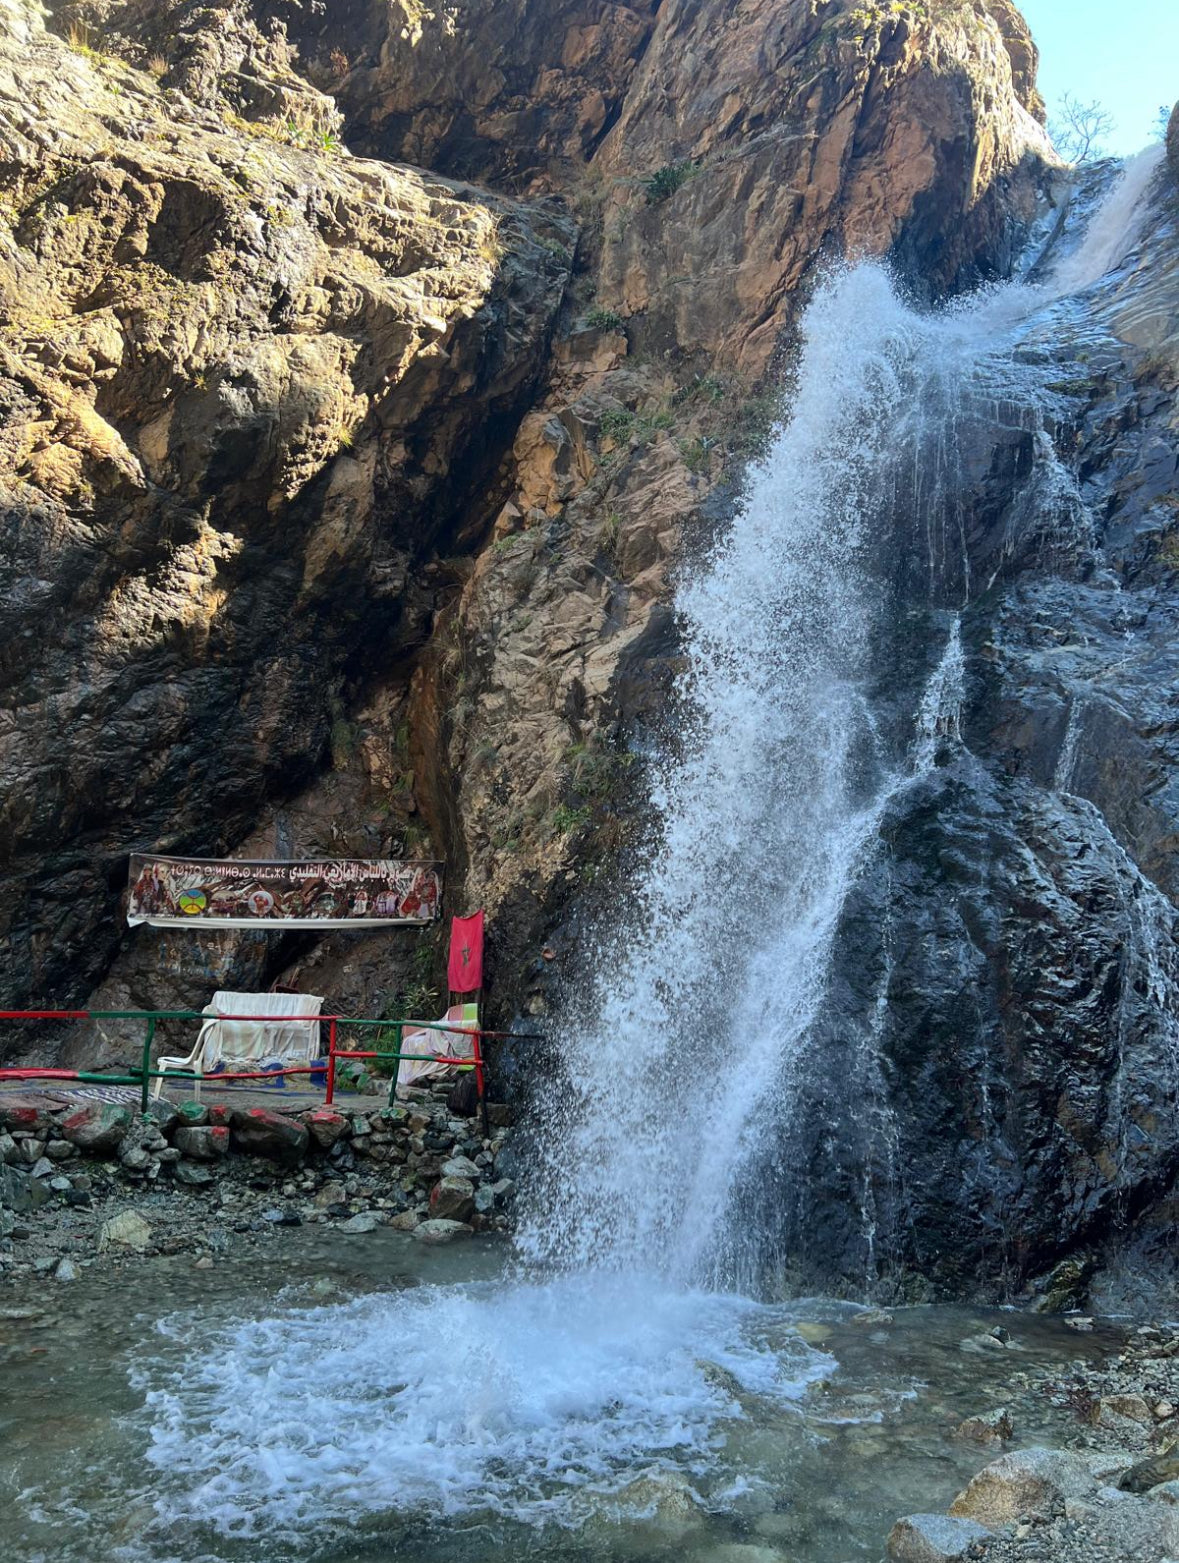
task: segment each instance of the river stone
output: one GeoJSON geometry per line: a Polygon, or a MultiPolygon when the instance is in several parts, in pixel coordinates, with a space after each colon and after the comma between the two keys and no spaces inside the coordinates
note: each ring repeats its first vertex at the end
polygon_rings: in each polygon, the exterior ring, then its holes
{"type": "Polygon", "coordinates": [[[985,1444],[999,1443],[1010,1440],[1014,1435],[1014,1423],[1009,1411],[1004,1407],[963,1420],[955,1430],[954,1438],[985,1444]]]}
{"type": "Polygon", "coordinates": [[[474,1187],[468,1178],[456,1176],[443,1176],[430,1193],[431,1217],[460,1222],[465,1222],[475,1210],[474,1187]]]}
{"type": "Polygon", "coordinates": [[[348,1120],[344,1115],[328,1108],[318,1108],[307,1114],[305,1121],[311,1138],[323,1149],[329,1149],[348,1134],[348,1120]]]}
{"type": "Polygon", "coordinates": [[[152,1227],[138,1212],[128,1210],[108,1219],[102,1226],[99,1236],[99,1250],[103,1251],[113,1246],[127,1247],[139,1252],[144,1251],[152,1239],[152,1227]]]}
{"type": "Polygon", "coordinates": [[[406,1210],[395,1215],[389,1223],[390,1229],[401,1232],[413,1232],[422,1221],[422,1217],[416,1210],[406,1210]]]}
{"type": "Polygon", "coordinates": [[[995,1527],[1013,1523],[1021,1519],[1046,1520],[1063,1514],[1067,1498],[1089,1498],[1096,1490],[1098,1483],[1084,1458],[1072,1453],[1034,1447],[1006,1455],[984,1467],[958,1496],[950,1507],[950,1515],[973,1519],[984,1525],[995,1527]]]}
{"type": "Polygon", "coordinates": [[[1132,1493],[1145,1493],[1162,1484],[1179,1480],[1179,1449],[1138,1461],[1127,1470],[1117,1484],[1119,1489],[1132,1493]]]}
{"type": "Polygon", "coordinates": [[[63,1257],[58,1263],[54,1271],[54,1278],[60,1282],[66,1283],[74,1281],[77,1275],[76,1265],[67,1257],[63,1257]]]}
{"type": "Polygon", "coordinates": [[[433,1218],[421,1222],[414,1227],[412,1234],[415,1239],[431,1245],[448,1243],[456,1239],[473,1236],[473,1229],[469,1224],[451,1219],[433,1218]]]}
{"type": "Polygon", "coordinates": [[[443,1163],[441,1170],[444,1177],[462,1178],[477,1181],[480,1176],[480,1170],[467,1156],[457,1155],[443,1163]]]}
{"type": "Polygon", "coordinates": [[[1150,1500],[1164,1503],[1174,1506],[1179,1506],[1179,1479],[1172,1479],[1159,1484],[1149,1489],[1145,1496],[1150,1500]]]}
{"type": "Polygon", "coordinates": [[[133,1117],[128,1109],[109,1102],[91,1102],[69,1114],[60,1125],[60,1136],[82,1150],[95,1155],[104,1155],[116,1151],[130,1128],[133,1117]]]}
{"type": "Polygon", "coordinates": [[[972,1520],[933,1513],[917,1513],[898,1520],[887,1538],[886,1551],[890,1563],[954,1563],[969,1556],[972,1547],[990,1537],[991,1531],[972,1520]]]}
{"type": "Polygon", "coordinates": [[[368,1234],[378,1229],[381,1224],[377,1216],[368,1212],[355,1215],[341,1224],[339,1231],[354,1234],[368,1234]]]}
{"type": "Polygon", "coordinates": [[[32,1167],[32,1177],[36,1179],[47,1179],[53,1177],[56,1171],[55,1164],[45,1156],[41,1156],[32,1167]]]}
{"type": "Polygon", "coordinates": [[[0,1165],[0,1207],[5,1207],[19,1214],[26,1213],[39,1208],[50,1199],[50,1191],[42,1181],[31,1177],[28,1173],[12,1166],[0,1165]]]}
{"type": "Polygon", "coordinates": [[[309,1144],[309,1135],[306,1126],[289,1117],[263,1108],[236,1109],[233,1119],[233,1139],[238,1148],[248,1153],[263,1156],[283,1162],[294,1163],[302,1158],[309,1144]]]}
{"type": "Polygon", "coordinates": [[[46,1156],[52,1161],[57,1162],[63,1161],[71,1158],[77,1154],[76,1147],[65,1139],[55,1138],[47,1141],[45,1151],[46,1156]]]}
{"type": "Polygon", "coordinates": [[[228,1154],[231,1131],[224,1127],[207,1125],[203,1126],[181,1126],[176,1129],[173,1136],[173,1144],[181,1153],[197,1160],[210,1161],[228,1154]]]}
{"type": "Polygon", "coordinates": [[[131,1173],[140,1173],[146,1171],[151,1164],[152,1158],[148,1151],[139,1146],[130,1146],[123,1149],[120,1153],[120,1161],[122,1166],[131,1173]]]}
{"type": "Polygon", "coordinates": [[[1154,1414],[1150,1406],[1142,1396],[1135,1394],[1116,1394],[1102,1397],[1099,1402],[1098,1424],[1116,1431],[1127,1421],[1145,1426],[1153,1426],[1154,1414]]]}
{"type": "Polygon", "coordinates": [[[214,1182],[214,1175],[210,1167],[204,1163],[180,1160],[174,1167],[174,1176],[179,1183],[192,1187],[206,1186],[214,1182]]]}
{"type": "Polygon", "coordinates": [[[315,1195],[313,1203],[316,1208],[322,1210],[327,1210],[347,1203],[347,1192],[345,1186],[338,1182],[328,1182],[315,1195]]]}

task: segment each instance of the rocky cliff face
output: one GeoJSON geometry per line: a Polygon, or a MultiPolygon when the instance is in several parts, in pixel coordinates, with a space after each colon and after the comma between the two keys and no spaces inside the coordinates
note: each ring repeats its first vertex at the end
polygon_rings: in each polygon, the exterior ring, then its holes
{"type": "MultiPolygon", "coordinates": [[[[211,987],[293,979],[358,1012],[396,1011],[437,981],[413,936],[276,943],[246,933],[206,940],[121,929],[119,899],[130,849],[265,855],[279,826],[299,852],[429,850],[447,858],[452,906],[488,905],[496,1002],[540,1011],[586,900],[614,893],[678,654],[670,598],[676,564],[725,520],[788,385],[794,324],[817,266],[838,256],[883,255],[930,297],[1005,273],[1042,195],[1047,153],[1029,33],[1008,0],[935,0],[902,8],[837,0],[452,0],[344,0],[327,8],[272,0],[105,0],[48,6],[3,0],[0,48],[0,333],[5,811],[0,908],[5,1003],[203,1003],[211,987]]],[[[966,613],[968,749],[886,822],[884,850],[847,909],[828,1043],[838,1050],[887,985],[889,1025],[880,1045],[901,1183],[815,1086],[803,1200],[789,1211],[791,1251],[808,1275],[864,1282],[862,1187],[875,1178],[879,1238],[902,1268],[958,1290],[980,1275],[1021,1280],[1063,1254],[1095,1255],[1130,1217],[1164,1221],[1178,1162],[1167,1011],[1176,806],[1171,772],[1175,339],[1173,193],[1159,204],[1142,261],[1105,285],[1101,336],[1050,321],[1060,398],[1059,446],[1101,534],[1072,551],[1011,502],[1028,457],[1025,434],[980,426],[970,457],[971,567],[995,581],[966,613]]],[[[959,583],[946,580],[880,655],[899,704],[916,686],[959,583]]],[[[113,1033],[0,1044],[38,1057],[113,1058],[127,1040],[113,1033]]],[[[914,551],[899,549],[892,588],[903,598],[914,551]]]]}
{"type": "Polygon", "coordinates": [[[1179,928],[1174,850],[1178,832],[1175,623],[1179,400],[1179,180],[1160,165],[1141,242],[1080,301],[1052,302],[1028,319],[1015,354],[1048,417],[1040,433],[1003,394],[961,418],[953,500],[965,547],[927,581],[917,538],[881,568],[898,600],[897,626],[881,646],[883,708],[927,668],[923,658],[961,602],[966,669],[961,746],[947,744],[940,769],[891,808],[880,845],[847,906],[818,1059],[844,1058],[865,1111],[858,1121],[837,1109],[846,1081],[814,1074],[801,1115],[810,1173],[788,1223],[790,1252],[853,1278],[878,1262],[959,1290],[980,1274],[999,1287],[1035,1280],[1054,1305],[1082,1303],[1097,1271],[1105,1303],[1131,1306],[1174,1279],[1173,1228],[1179,1160],[1179,928]],[[876,1259],[866,1248],[865,1204],[869,1209],[876,1259]]]}
{"type": "Polygon", "coordinates": [[[103,0],[49,6],[6,0],[0,44],[0,135],[8,196],[0,216],[5,573],[5,840],[1,907],[6,1002],[192,1002],[214,981],[263,982],[297,956],[338,999],[368,1011],[405,990],[406,940],[290,948],[244,936],[197,942],[123,933],[118,904],[128,850],[266,851],[281,807],[303,852],[433,847],[450,860],[453,903],[486,901],[495,916],[501,993],[514,993],[552,913],[621,837],[635,733],[654,719],[673,652],[667,576],[685,530],[705,526],[773,415],[763,373],[788,335],[806,272],[826,253],[889,250],[945,286],[1002,269],[1032,202],[1043,149],[1026,32],[1005,0],[884,11],[833,0],[806,5],[519,0],[440,7],[374,0],[316,9],[269,0],[103,0]]]}

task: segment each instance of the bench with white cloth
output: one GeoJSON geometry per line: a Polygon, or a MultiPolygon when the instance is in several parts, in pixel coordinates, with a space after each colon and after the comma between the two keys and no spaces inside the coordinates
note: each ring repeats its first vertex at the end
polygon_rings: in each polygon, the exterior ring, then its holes
{"type": "Polygon", "coordinates": [[[439,1029],[404,1029],[399,1051],[432,1056],[428,1058],[402,1058],[398,1065],[396,1087],[415,1085],[426,1080],[445,1077],[452,1069],[472,1067],[474,1056],[474,1037],[470,1030],[450,1030],[441,1028],[456,1024],[472,1028],[478,1027],[478,1005],[474,1003],[452,1005],[437,1023],[439,1029]]]}
{"type": "MultiPolygon", "coordinates": [[[[199,1101],[201,1076],[215,1071],[222,1062],[248,1070],[260,1069],[264,1063],[277,1062],[285,1066],[310,1063],[319,1053],[319,1018],[324,998],[300,993],[243,993],[219,990],[202,1012],[207,1018],[202,1025],[193,1050],[187,1057],[160,1057],[157,1062],[158,1069],[192,1071],[196,1076],[193,1092],[199,1101]],[[231,1015],[262,1017],[242,1020],[226,1019],[231,1015]]],[[[157,1076],[153,1094],[159,1097],[164,1081],[157,1076]]]]}

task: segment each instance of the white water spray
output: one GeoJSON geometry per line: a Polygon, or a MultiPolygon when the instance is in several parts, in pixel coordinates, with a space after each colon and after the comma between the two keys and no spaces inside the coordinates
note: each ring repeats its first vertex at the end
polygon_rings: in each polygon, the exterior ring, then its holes
{"type": "Polygon", "coordinates": [[[1155,144],[1126,160],[1076,248],[1053,269],[1049,284],[1054,294],[1076,293],[1088,288],[1130,253],[1140,237],[1145,216],[1144,197],[1165,155],[1163,145],[1155,144]]]}

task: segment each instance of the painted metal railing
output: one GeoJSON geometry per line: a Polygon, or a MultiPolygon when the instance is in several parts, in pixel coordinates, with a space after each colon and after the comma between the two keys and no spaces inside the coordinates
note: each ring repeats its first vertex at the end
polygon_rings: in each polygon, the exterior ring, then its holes
{"type": "MultiPolygon", "coordinates": [[[[74,1080],[90,1084],[140,1086],[142,1112],[148,1113],[151,1082],[156,1079],[223,1083],[261,1080],[272,1083],[289,1075],[325,1075],[325,1106],[334,1103],[337,1061],[368,1060],[434,1062],[458,1069],[474,1069],[479,1102],[485,1106],[486,1074],[482,1043],[486,1039],[516,1038],[514,1033],[491,1031],[463,1021],[449,1022],[358,1018],[335,1015],[282,1015],[210,1014],[188,1010],[152,1011],[140,1010],[0,1010],[0,1021],[111,1020],[141,1021],[146,1025],[140,1067],[134,1074],[17,1066],[0,1068],[0,1081],[22,1079],[74,1080]],[[328,1025],[328,1050],[325,1062],[253,1071],[221,1071],[210,1075],[199,1071],[152,1068],[151,1055],[159,1022],[173,1021],[206,1023],[209,1019],[284,1024],[314,1021],[328,1025]],[[470,1035],[473,1049],[470,1058],[447,1054],[407,1053],[402,1049],[406,1030],[470,1035]],[[394,1029],[398,1046],[394,1049],[343,1049],[338,1046],[340,1027],[394,1029]]],[[[396,1069],[390,1089],[392,1095],[396,1082],[396,1069]]]]}

